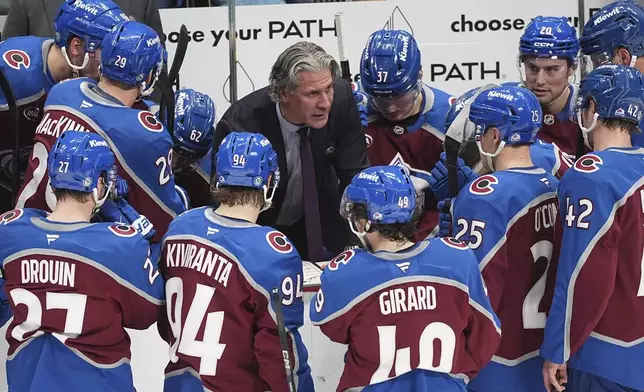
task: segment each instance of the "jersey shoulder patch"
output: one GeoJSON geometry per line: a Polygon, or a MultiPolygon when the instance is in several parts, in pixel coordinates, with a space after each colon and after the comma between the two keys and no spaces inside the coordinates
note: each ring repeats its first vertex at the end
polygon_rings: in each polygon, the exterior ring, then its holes
{"type": "Polygon", "coordinates": [[[155,133],[160,133],[164,131],[164,126],[152,112],[146,110],[142,110],[137,112],[137,118],[142,127],[148,131],[155,133]]]}
{"type": "Polygon", "coordinates": [[[0,225],[6,225],[15,221],[16,221],[21,218],[24,214],[24,210],[22,209],[14,209],[16,210],[11,210],[6,212],[1,215],[0,216],[0,225]]]}
{"type": "Polygon", "coordinates": [[[271,249],[281,254],[288,254],[292,252],[295,248],[285,235],[279,231],[275,230],[269,230],[265,235],[265,239],[271,249]]]}
{"type": "Polygon", "coordinates": [[[481,176],[469,184],[468,189],[469,193],[478,196],[482,196],[491,194],[495,191],[496,187],[499,183],[499,179],[495,175],[489,174],[481,176]]]}
{"type": "Polygon", "coordinates": [[[573,169],[578,172],[585,173],[592,173],[598,171],[604,165],[604,161],[598,154],[589,153],[579,158],[574,164],[573,169]]]}
{"type": "Polygon", "coordinates": [[[356,250],[348,250],[339,254],[331,260],[328,264],[326,268],[331,271],[337,271],[342,265],[346,265],[356,254],[356,250]]]}
{"type": "Polygon", "coordinates": [[[16,70],[27,69],[31,66],[31,59],[28,53],[22,50],[18,49],[9,49],[2,54],[3,61],[10,67],[16,70]]]}
{"type": "Polygon", "coordinates": [[[135,237],[139,232],[132,226],[124,224],[115,223],[107,226],[108,230],[113,234],[118,237],[126,238],[135,237]]]}

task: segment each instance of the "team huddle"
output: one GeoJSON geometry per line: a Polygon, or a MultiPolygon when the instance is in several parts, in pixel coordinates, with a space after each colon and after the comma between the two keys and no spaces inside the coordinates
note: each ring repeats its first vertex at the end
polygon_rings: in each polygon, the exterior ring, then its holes
{"type": "MultiPolygon", "coordinates": [[[[565,18],[537,16],[526,28],[519,42],[520,82],[480,86],[456,98],[422,82],[421,52],[413,36],[402,30],[378,30],[367,39],[353,93],[360,114],[370,167],[360,171],[343,191],[338,210],[361,245],[344,251],[322,265],[321,285],[310,305],[310,319],[329,339],[348,346],[337,391],[644,391],[644,302],[644,186],[644,138],[642,134],[644,96],[644,7],[622,0],[599,9],[585,25],[580,38],[565,18]],[[590,66],[579,83],[573,82],[580,63],[590,66]]],[[[169,348],[164,391],[314,391],[306,346],[298,330],[304,325],[303,263],[293,243],[277,229],[256,224],[260,214],[270,208],[281,178],[276,150],[264,135],[234,128],[214,151],[215,107],[211,97],[191,89],[176,91],[174,123],[167,125],[149,97],[168,57],[156,32],[144,24],[129,20],[112,0],[66,0],[55,19],[56,38],[20,37],[0,42],[1,64],[21,108],[19,168],[24,175],[15,203],[11,195],[11,171],[0,172],[0,274],[0,323],[8,325],[7,379],[10,391],[134,391],[128,328],[144,330],[155,324],[169,348]]],[[[5,156],[16,142],[5,132],[0,148],[5,156]]]]}

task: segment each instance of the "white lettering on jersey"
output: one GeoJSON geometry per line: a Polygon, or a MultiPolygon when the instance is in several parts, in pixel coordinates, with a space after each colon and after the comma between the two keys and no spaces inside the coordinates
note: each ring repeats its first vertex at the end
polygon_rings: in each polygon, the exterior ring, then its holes
{"type": "Polygon", "coordinates": [[[379,299],[381,314],[386,315],[421,310],[432,310],[436,308],[436,292],[434,286],[413,286],[406,289],[400,288],[391,289],[380,294],[379,299]]]}
{"type": "Polygon", "coordinates": [[[535,209],[534,223],[535,225],[535,232],[539,232],[542,228],[546,229],[554,227],[556,217],[557,213],[557,206],[555,202],[541,206],[535,209]]]}
{"type": "Polygon", "coordinates": [[[167,245],[166,267],[180,267],[193,269],[207,275],[227,287],[233,264],[223,256],[204,247],[188,243],[171,243],[167,245]]]}
{"type": "Polygon", "coordinates": [[[55,284],[70,287],[75,287],[75,264],[58,260],[49,260],[23,259],[21,262],[21,284],[28,284],[36,283],[43,284],[55,284]]]}
{"type": "Polygon", "coordinates": [[[63,115],[56,119],[52,119],[50,114],[51,113],[47,112],[41,122],[36,129],[36,134],[43,134],[59,138],[60,134],[65,131],[70,130],[85,132],[91,132],[82,125],[67,117],[63,115]]]}

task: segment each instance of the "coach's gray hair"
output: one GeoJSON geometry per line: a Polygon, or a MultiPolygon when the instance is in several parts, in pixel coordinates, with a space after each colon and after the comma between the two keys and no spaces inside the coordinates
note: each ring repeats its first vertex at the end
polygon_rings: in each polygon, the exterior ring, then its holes
{"type": "Polygon", "coordinates": [[[302,41],[291,46],[282,52],[273,66],[269,78],[269,84],[268,89],[270,98],[275,102],[280,102],[282,93],[292,91],[298,87],[298,75],[302,72],[318,72],[329,70],[334,81],[339,78],[341,72],[338,62],[320,46],[314,43],[306,41],[302,41]]]}

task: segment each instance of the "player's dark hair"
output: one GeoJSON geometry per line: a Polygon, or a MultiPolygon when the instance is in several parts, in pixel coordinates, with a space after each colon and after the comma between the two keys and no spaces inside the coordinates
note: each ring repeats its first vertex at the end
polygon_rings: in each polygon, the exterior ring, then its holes
{"type": "Polygon", "coordinates": [[[609,130],[622,131],[628,132],[629,135],[634,135],[632,134],[640,133],[639,125],[635,123],[621,119],[612,118],[610,119],[601,119],[601,120],[605,127],[609,129],[609,130]]]}
{"type": "Polygon", "coordinates": [[[261,208],[265,205],[263,190],[246,187],[236,186],[224,186],[217,188],[211,186],[211,193],[215,204],[222,204],[233,207],[234,206],[240,206],[249,205],[261,208]]]}
{"type": "MultiPolygon", "coordinates": [[[[621,119],[617,118],[608,118],[604,119],[600,118],[599,121],[608,129],[614,131],[624,131],[631,135],[636,134],[642,132],[639,128],[639,124],[621,119]]],[[[591,99],[587,99],[582,108],[584,110],[590,108],[590,102],[595,100],[591,99]]]]}
{"type": "Polygon", "coordinates": [[[70,199],[74,200],[81,203],[85,203],[90,201],[93,196],[92,193],[83,192],[79,191],[64,189],[53,189],[54,194],[58,202],[70,199]]]}
{"type": "MultiPolygon", "coordinates": [[[[377,232],[385,239],[399,243],[403,243],[406,241],[411,241],[416,230],[422,212],[421,208],[417,208],[413,215],[412,221],[406,223],[384,224],[371,223],[368,232],[377,232]]],[[[368,220],[367,210],[364,204],[354,204],[350,213],[353,221],[368,220]]]]}

